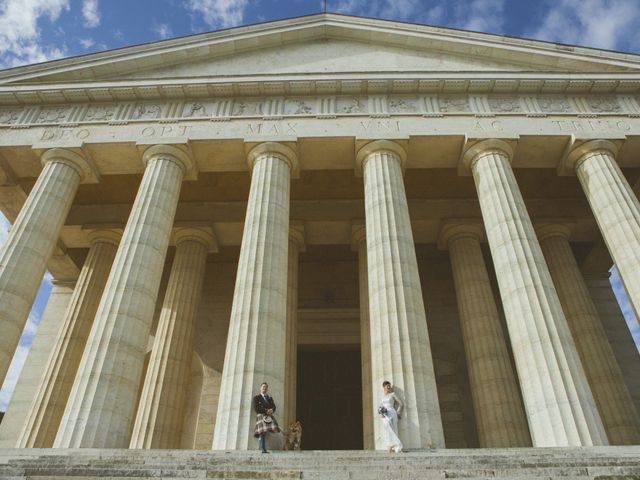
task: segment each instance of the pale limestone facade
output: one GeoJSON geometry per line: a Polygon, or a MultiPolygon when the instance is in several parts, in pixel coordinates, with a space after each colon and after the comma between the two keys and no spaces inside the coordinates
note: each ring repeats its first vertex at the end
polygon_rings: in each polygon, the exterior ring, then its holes
{"type": "MultiPolygon", "coordinates": [[[[0,72],[0,208],[13,224],[0,258],[0,374],[3,380],[46,267],[54,278],[53,292],[0,429],[0,447],[254,449],[252,399],[262,381],[268,382],[283,426],[298,418],[305,424],[305,447],[385,449],[383,434],[376,412],[383,380],[392,380],[406,407],[398,430],[407,449],[640,444],[640,358],[607,279],[615,261],[636,314],[640,311],[640,56],[423,26],[323,14],[192,36],[0,72]]],[[[280,448],[281,438],[271,436],[271,448],[280,448]]]]}

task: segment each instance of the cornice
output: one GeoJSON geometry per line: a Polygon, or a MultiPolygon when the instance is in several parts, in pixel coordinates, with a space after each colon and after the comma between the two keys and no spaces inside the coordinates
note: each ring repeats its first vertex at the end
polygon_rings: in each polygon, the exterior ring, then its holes
{"type": "Polygon", "coordinates": [[[455,94],[465,93],[482,94],[501,94],[526,93],[557,94],[561,93],[582,94],[606,93],[617,94],[640,92],[640,73],[607,73],[587,74],[472,72],[466,73],[436,72],[412,72],[400,75],[391,73],[374,73],[358,74],[356,79],[353,73],[317,75],[293,74],[237,77],[233,78],[179,78],[156,80],[80,82],[64,84],[18,85],[0,87],[0,105],[26,105],[89,102],[184,99],[207,97],[226,98],[242,96],[315,95],[350,95],[432,93],[455,94]]]}

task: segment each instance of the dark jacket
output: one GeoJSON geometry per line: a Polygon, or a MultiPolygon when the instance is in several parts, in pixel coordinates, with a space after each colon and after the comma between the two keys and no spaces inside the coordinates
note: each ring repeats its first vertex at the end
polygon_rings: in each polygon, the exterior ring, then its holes
{"type": "Polygon", "coordinates": [[[254,409],[257,414],[266,414],[267,410],[272,409],[274,413],[276,409],[275,403],[273,398],[267,395],[268,399],[268,402],[266,402],[260,393],[253,398],[253,405],[254,409]]]}

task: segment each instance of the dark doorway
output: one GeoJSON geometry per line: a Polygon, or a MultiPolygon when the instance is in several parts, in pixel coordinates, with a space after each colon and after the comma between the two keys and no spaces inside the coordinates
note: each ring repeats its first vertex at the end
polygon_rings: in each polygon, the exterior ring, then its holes
{"type": "Polygon", "coordinates": [[[318,351],[299,349],[298,353],[297,406],[297,415],[303,426],[303,450],[355,450],[363,448],[362,415],[361,361],[359,351],[318,351]]]}

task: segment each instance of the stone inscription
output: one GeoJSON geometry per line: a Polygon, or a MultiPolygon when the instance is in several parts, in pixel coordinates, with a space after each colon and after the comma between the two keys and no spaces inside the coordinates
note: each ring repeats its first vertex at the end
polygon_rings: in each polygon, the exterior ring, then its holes
{"type": "Polygon", "coordinates": [[[253,137],[337,137],[350,136],[368,138],[402,138],[411,136],[432,135],[506,136],[515,135],[582,135],[622,138],[626,135],[640,135],[640,118],[612,117],[602,119],[594,118],[580,118],[576,116],[557,118],[529,118],[522,115],[497,118],[479,118],[460,116],[429,117],[425,116],[378,118],[302,118],[292,121],[288,119],[259,121],[235,119],[223,122],[204,122],[192,121],[165,123],[157,122],[153,124],[93,125],[21,128],[0,127],[0,145],[22,145],[47,144],[59,146],[107,142],[135,142],[147,139],[166,139],[180,141],[194,141],[214,139],[241,139],[253,137]]]}
{"type": "MultiPolygon", "coordinates": [[[[280,127],[275,122],[270,126],[259,122],[286,117],[293,118],[361,117],[416,116],[466,115],[479,117],[521,115],[529,115],[538,117],[576,115],[595,118],[600,116],[625,115],[640,118],[640,97],[628,95],[584,96],[552,95],[451,95],[395,95],[347,96],[241,98],[205,99],[194,101],[125,102],[118,104],[80,104],[32,107],[0,107],[0,125],[63,125],[67,123],[82,124],[161,121],[172,122],[190,120],[209,121],[225,121],[231,119],[256,119],[255,128],[261,133],[280,127]]],[[[560,130],[567,131],[571,126],[563,124],[560,130]]],[[[271,131],[272,134],[287,133],[282,131],[271,131]]],[[[380,124],[380,130],[384,131],[384,125],[380,124]]]]}

